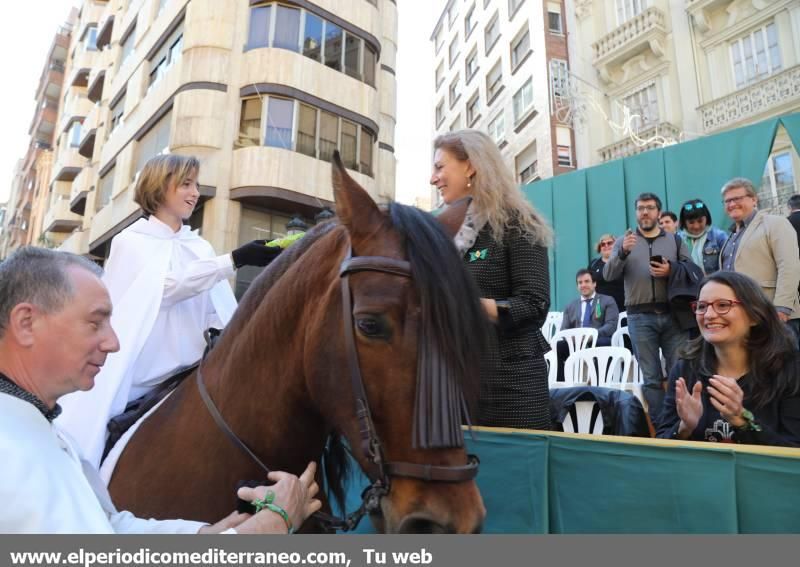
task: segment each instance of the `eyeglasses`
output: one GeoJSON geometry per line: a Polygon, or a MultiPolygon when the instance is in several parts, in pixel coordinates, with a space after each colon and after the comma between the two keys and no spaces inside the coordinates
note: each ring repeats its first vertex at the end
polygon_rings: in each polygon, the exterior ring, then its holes
{"type": "Polygon", "coordinates": [[[738,203],[747,197],[749,196],[747,195],[740,195],[742,196],[732,197],[723,200],[724,205],[727,206],[737,203],[738,203]]]}
{"type": "Polygon", "coordinates": [[[701,202],[697,202],[699,203],[688,203],[683,206],[684,210],[689,211],[691,211],[695,209],[701,209],[705,208],[703,203],[701,202]]]}
{"type": "Polygon", "coordinates": [[[655,205],[649,205],[645,206],[638,206],[636,209],[637,212],[650,212],[655,211],[659,208],[655,205]]]}
{"type": "Polygon", "coordinates": [[[703,301],[695,301],[690,304],[692,309],[695,314],[702,315],[706,313],[709,306],[713,307],[715,312],[719,315],[727,314],[735,305],[741,305],[742,301],[721,299],[709,302],[703,301]]]}
{"type": "Polygon", "coordinates": [[[601,248],[613,246],[615,241],[611,240],[609,241],[604,241],[600,242],[600,246],[601,248]]]}

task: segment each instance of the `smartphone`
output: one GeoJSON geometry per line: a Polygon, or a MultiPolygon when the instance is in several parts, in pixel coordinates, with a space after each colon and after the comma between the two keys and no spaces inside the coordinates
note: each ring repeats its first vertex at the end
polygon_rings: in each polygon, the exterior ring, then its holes
{"type": "Polygon", "coordinates": [[[633,230],[630,228],[628,228],[625,233],[625,236],[628,236],[633,234],[633,230]]]}
{"type": "Polygon", "coordinates": [[[663,263],[663,256],[661,255],[654,255],[650,257],[650,262],[656,262],[660,264],[663,263]]]}

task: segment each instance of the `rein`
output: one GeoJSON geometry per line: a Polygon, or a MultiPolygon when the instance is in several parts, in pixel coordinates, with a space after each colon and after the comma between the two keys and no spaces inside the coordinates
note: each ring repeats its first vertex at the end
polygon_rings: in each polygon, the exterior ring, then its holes
{"type": "MultiPolygon", "coordinates": [[[[412,278],[411,267],[408,261],[378,256],[352,257],[352,248],[349,247],[340,267],[344,332],[351,382],[359,428],[361,448],[365,456],[375,469],[367,472],[371,484],[363,491],[361,507],[341,519],[322,512],[316,512],[313,516],[327,528],[348,531],[354,529],[365,514],[380,511],[380,500],[389,493],[391,477],[401,477],[440,482],[463,482],[471,480],[477,476],[479,461],[476,455],[469,455],[465,465],[453,466],[400,462],[385,462],[383,448],[372,418],[362,376],[356,347],[352,311],[352,296],[349,283],[349,274],[366,271],[380,272],[408,278],[412,278]]],[[[199,393],[216,424],[226,435],[232,443],[247,455],[267,474],[271,471],[240,438],[233,432],[220,413],[210,396],[202,379],[202,360],[196,378],[199,393]]]]}

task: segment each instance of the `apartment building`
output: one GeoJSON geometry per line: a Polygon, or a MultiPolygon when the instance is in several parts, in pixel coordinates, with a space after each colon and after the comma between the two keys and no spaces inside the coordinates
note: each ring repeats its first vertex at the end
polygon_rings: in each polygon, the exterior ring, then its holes
{"type": "Polygon", "coordinates": [[[58,29],[51,42],[35,93],[36,105],[28,132],[30,139],[26,155],[19,161],[15,171],[0,243],[0,259],[20,247],[28,244],[54,246],[64,239],[59,237],[60,226],[50,217],[45,217],[48,208],[54,139],[56,134],[59,105],[72,30],[77,11],[73,11],[68,21],[58,29]]]}
{"type": "MultiPolygon", "coordinates": [[[[575,127],[577,157],[583,167],[645,151],[656,146],[720,132],[800,110],[800,0],[568,0],[569,47],[573,63],[562,96],[555,101],[562,115],[569,115],[575,127]]],[[[788,195],[797,192],[796,174],[800,163],[784,130],[780,130],[765,172],[760,194],[761,207],[783,213],[788,195]]]]}
{"type": "MultiPolygon", "coordinates": [[[[473,128],[487,132],[497,143],[508,165],[515,173],[520,185],[577,168],[572,128],[568,122],[557,120],[551,101],[551,83],[558,85],[569,67],[568,28],[564,0],[447,0],[430,37],[433,56],[435,122],[433,135],[463,128],[473,128]]],[[[435,192],[430,199],[435,204],[440,201],[435,192]]]]}
{"type": "MultiPolygon", "coordinates": [[[[83,0],[70,45],[62,110],[58,119],[49,214],[63,226],[76,223],[60,248],[100,259],[107,257],[111,238],[142,215],[133,198],[136,178],[148,159],[165,151],[199,157],[201,201],[190,222],[220,253],[252,239],[282,237],[291,229],[315,224],[315,217],[333,207],[330,160],[337,148],[350,174],[379,202],[394,198],[396,90],[397,9],[394,0],[270,0],[83,0]]],[[[244,269],[237,274],[237,289],[245,285],[253,275],[244,269]]]]}

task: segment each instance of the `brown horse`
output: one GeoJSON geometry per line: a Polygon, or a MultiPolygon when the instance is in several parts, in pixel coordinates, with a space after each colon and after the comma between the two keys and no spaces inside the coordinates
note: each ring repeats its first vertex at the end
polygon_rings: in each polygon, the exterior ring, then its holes
{"type": "MultiPolygon", "coordinates": [[[[379,485],[370,516],[378,529],[387,532],[477,532],[486,514],[473,474],[461,474],[477,467],[466,458],[460,426],[464,401],[474,394],[485,323],[476,291],[452,243],[453,228],[461,225],[465,207],[442,215],[439,220],[410,207],[392,203],[387,211],[380,209],[338,162],[333,166],[333,184],[339,223],[321,224],[285,252],[252,284],[216,347],[206,357],[201,368],[208,394],[229,428],[271,469],[300,472],[309,460],[319,460],[327,446],[325,481],[338,500],[343,496],[342,437],[361,468],[379,485]],[[366,410],[357,400],[357,388],[352,385],[353,363],[363,382],[366,410]],[[373,438],[379,439],[378,460],[371,456],[373,438]],[[374,429],[366,443],[361,429],[374,429]],[[348,352],[348,327],[354,348],[348,352]]],[[[185,381],[139,428],[120,458],[109,487],[116,504],[143,517],[192,519],[213,522],[231,512],[237,480],[264,478],[264,472],[227,437],[211,417],[193,377],[185,381]]]]}

